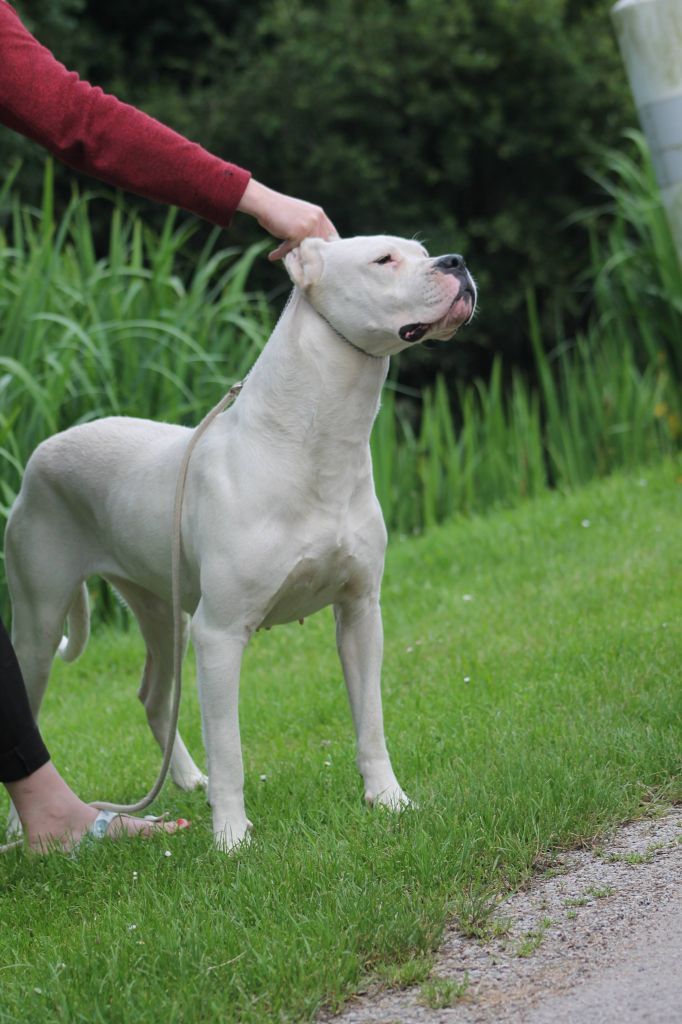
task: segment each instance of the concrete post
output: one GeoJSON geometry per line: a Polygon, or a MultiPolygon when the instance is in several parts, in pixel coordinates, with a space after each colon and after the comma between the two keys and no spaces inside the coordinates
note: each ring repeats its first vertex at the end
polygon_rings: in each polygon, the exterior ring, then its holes
{"type": "Polygon", "coordinates": [[[619,0],[612,9],[612,18],[642,126],[652,154],[654,167],[681,262],[682,258],[682,0],[619,0]]]}

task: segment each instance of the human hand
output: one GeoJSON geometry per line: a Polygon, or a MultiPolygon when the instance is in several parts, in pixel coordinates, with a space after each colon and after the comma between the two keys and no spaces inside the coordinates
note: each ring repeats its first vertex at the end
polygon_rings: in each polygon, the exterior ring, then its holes
{"type": "Polygon", "coordinates": [[[303,238],[310,236],[320,237],[326,240],[337,237],[338,233],[322,208],[302,200],[279,193],[251,179],[242,197],[238,210],[255,217],[262,228],[278,239],[282,239],[281,244],[268,255],[269,260],[274,261],[280,259],[297,246],[303,238]]]}

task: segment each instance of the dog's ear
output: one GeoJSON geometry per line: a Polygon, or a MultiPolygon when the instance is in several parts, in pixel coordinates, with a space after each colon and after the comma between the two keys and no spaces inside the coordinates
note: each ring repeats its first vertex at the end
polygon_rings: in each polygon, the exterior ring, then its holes
{"type": "Polygon", "coordinates": [[[323,248],[327,243],[319,238],[305,238],[299,245],[285,256],[283,262],[292,282],[304,291],[319,281],[322,274],[323,260],[323,248]]]}

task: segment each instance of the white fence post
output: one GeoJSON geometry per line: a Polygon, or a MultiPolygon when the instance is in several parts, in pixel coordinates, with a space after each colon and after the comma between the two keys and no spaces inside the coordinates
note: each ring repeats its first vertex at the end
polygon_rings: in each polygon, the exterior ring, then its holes
{"type": "Polygon", "coordinates": [[[648,141],[657,178],[681,262],[682,258],[682,0],[619,0],[612,9],[612,18],[642,126],[648,141]]]}

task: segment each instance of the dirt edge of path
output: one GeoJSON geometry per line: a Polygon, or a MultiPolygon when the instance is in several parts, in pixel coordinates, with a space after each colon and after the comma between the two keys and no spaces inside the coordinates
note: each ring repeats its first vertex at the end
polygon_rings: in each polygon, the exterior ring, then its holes
{"type": "Polygon", "coordinates": [[[434,963],[429,985],[431,1006],[424,1004],[428,992],[422,985],[400,991],[372,990],[348,1003],[340,1014],[322,1018],[334,1024],[529,1024],[587,1019],[595,1021],[666,1021],[665,998],[679,1009],[682,985],[665,966],[673,936],[676,962],[682,960],[682,804],[627,824],[598,839],[588,848],[560,852],[553,858],[549,869],[535,875],[524,889],[503,900],[493,916],[488,936],[482,940],[465,938],[454,924],[448,927],[434,963]],[[592,993],[598,1010],[578,1005],[592,993]],[[640,994],[636,996],[633,978],[639,982],[640,994]],[[647,1000],[652,1002],[650,1017],[647,1000]]]}

